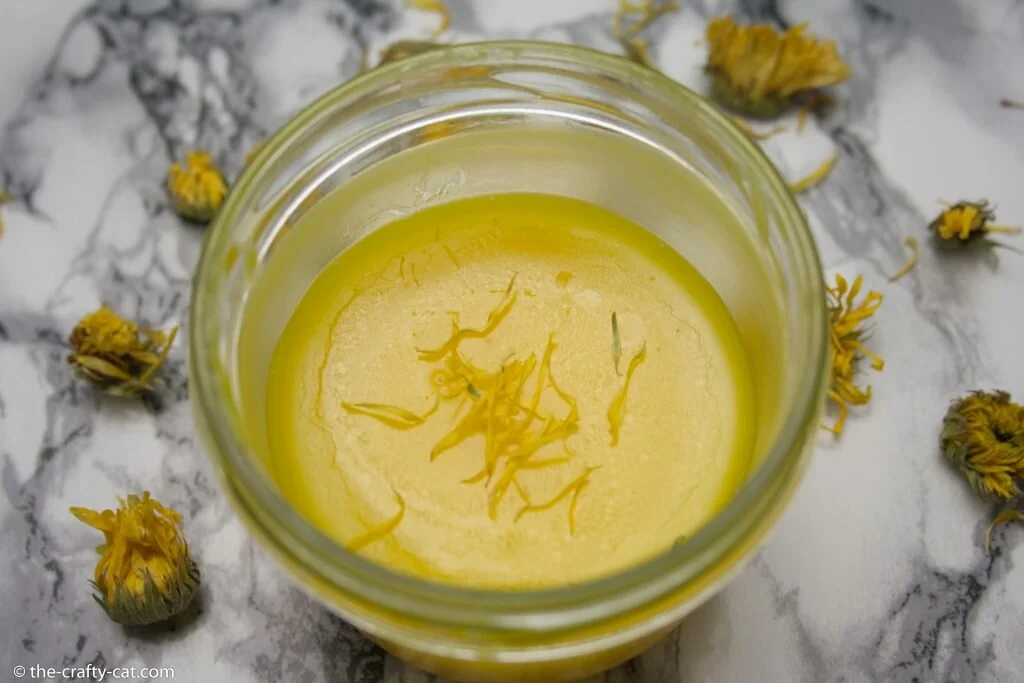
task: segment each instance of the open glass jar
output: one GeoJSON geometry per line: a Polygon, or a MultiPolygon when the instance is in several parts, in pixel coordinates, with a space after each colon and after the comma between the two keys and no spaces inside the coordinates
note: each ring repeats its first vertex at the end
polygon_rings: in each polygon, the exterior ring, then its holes
{"type": "Polygon", "coordinates": [[[544,43],[494,42],[445,48],[369,72],[318,99],[269,140],[239,179],[210,232],[195,280],[190,323],[190,375],[197,425],[238,513],[261,542],[311,594],[394,653],[428,670],[462,680],[571,680],[613,666],[643,650],[719,589],[758,546],[795,490],[816,434],[826,375],[828,340],[821,268],[802,213],[768,159],[728,119],[696,95],[652,70],[592,50],[544,43]],[[754,467],[732,501],[694,536],[654,559],[614,576],[559,589],[515,592],[474,590],[430,583],[393,572],[339,546],[300,515],[281,495],[270,472],[265,425],[266,375],[274,345],[304,291],[335,255],[393,218],[434,204],[494,192],[539,192],[574,197],[607,208],[650,229],[697,268],[722,296],[738,327],[753,375],[757,418],[754,467]],[[296,222],[329,203],[333,220],[296,222]],[[742,230],[725,229],[715,218],[731,211],[742,230]]]}

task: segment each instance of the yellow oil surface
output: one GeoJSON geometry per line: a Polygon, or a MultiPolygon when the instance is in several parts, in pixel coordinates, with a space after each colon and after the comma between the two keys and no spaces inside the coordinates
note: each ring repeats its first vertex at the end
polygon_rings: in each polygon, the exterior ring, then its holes
{"type": "MultiPolygon", "coordinates": [[[[715,291],[688,262],[642,227],[588,203],[552,195],[512,193],[458,200],[423,210],[382,227],[340,254],[314,281],[287,324],[273,354],[267,386],[267,428],[272,471],[286,497],[313,523],[344,545],[396,518],[401,498],[405,508],[398,526],[358,550],[378,563],[414,576],[461,585],[514,590],[564,585],[614,573],[663,552],[693,533],[728,500],[747,473],[756,428],[749,373],[735,324],[715,291]],[[546,510],[516,518],[525,500],[514,490],[502,497],[493,519],[488,510],[489,482],[464,483],[484,465],[484,437],[471,437],[432,461],[430,451],[458,422],[472,396],[446,400],[423,423],[401,430],[372,417],[346,410],[343,404],[384,404],[421,416],[435,405],[437,391],[431,377],[440,364],[421,360],[419,351],[440,346],[451,336],[453,315],[464,328],[482,328],[511,281],[518,296],[508,313],[486,337],[463,340],[458,349],[468,361],[490,372],[533,353],[540,359],[551,335],[557,345],[550,362],[552,378],[578,404],[578,428],[566,441],[547,444],[535,458],[569,458],[563,464],[519,473],[522,490],[535,504],[547,502],[591,467],[588,483],[574,503],[574,531],[569,524],[570,495],[546,510]],[[628,363],[645,347],[646,355],[631,377],[619,442],[612,447],[609,408],[622,388],[628,363]],[[614,361],[613,312],[618,325],[619,368],[614,361]]],[[[540,400],[542,409],[564,415],[566,405],[549,389],[540,400]]],[[[535,372],[524,393],[533,391],[535,372]]]]}

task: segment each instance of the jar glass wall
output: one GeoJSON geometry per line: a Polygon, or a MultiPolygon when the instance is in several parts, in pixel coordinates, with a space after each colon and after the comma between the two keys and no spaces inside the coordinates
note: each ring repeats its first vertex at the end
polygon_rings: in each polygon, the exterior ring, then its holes
{"type": "Polygon", "coordinates": [[[651,70],[587,49],[543,43],[493,42],[446,48],[369,72],[320,98],[267,141],[233,188],[207,239],[195,282],[190,321],[190,377],[197,425],[238,513],[268,550],[319,600],[402,657],[433,671],[459,678],[561,681],[609,667],[646,647],[707,598],[749,557],[789,500],[804,468],[822,404],[828,345],[825,303],[820,264],[802,213],[768,159],[726,117],[690,91],[651,70]],[[692,263],[719,293],[737,324],[752,373],[757,411],[756,441],[750,475],[729,504],[687,542],[623,573],[582,584],[544,591],[496,592],[439,585],[400,575],[348,551],[320,532],[289,505],[274,483],[265,432],[266,374],[275,343],[304,292],[321,270],[346,247],[395,218],[454,199],[503,192],[539,192],[583,199],[645,226],[692,263]]]}

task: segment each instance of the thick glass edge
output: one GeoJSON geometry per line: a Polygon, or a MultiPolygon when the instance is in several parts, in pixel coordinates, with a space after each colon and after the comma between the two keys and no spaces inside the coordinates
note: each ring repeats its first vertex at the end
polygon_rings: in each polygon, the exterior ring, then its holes
{"type": "Polygon", "coordinates": [[[317,571],[327,580],[362,598],[380,597],[384,608],[435,618],[441,622],[495,628],[522,627],[522,617],[559,613],[562,627],[579,625],[610,617],[684,587],[686,582],[708,570],[714,563],[723,538],[729,538],[726,549],[742,542],[747,532],[765,534],[754,519],[742,520],[786,503],[777,494],[766,500],[762,493],[779,487],[779,477],[800,476],[799,461],[806,457],[809,425],[817,420],[823,399],[827,349],[824,286],[820,279],[820,259],[804,217],[781,177],[762,151],[714,107],[680,84],[620,58],[583,47],[528,41],[494,41],[448,47],[368,72],[321,96],[273,135],[239,179],[213,225],[195,274],[190,314],[190,382],[195,390],[196,409],[207,418],[205,434],[206,449],[244,497],[257,498],[320,562],[317,571]],[[565,588],[514,593],[462,588],[430,583],[390,571],[342,548],[298,515],[249,462],[238,434],[239,417],[233,413],[234,397],[219,379],[227,371],[219,365],[205,285],[216,265],[213,260],[230,236],[229,229],[262,165],[303,130],[346,99],[392,81],[399,74],[428,66],[465,64],[468,59],[496,59],[518,56],[601,70],[626,78],[649,81],[662,95],[677,98],[719,126],[768,181],[768,187],[783,208],[785,223],[794,226],[805,278],[812,282],[820,304],[809,310],[812,330],[810,372],[805,372],[795,394],[793,408],[771,452],[731,502],[687,543],[622,573],[565,588]]]}

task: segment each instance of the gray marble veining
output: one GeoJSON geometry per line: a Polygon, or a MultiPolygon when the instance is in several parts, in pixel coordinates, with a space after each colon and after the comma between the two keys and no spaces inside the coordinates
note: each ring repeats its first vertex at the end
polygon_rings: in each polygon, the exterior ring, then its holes
{"type": "MultiPolygon", "coordinates": [[[[160,185],[170,160],[196,144],[211,149],[230,172],[237,170],[250,146],[316,96],[357,72],[363,48],[375,51],[399,38],[427,38],[437,18],[404,10],[399,0],[38,0],[8,4],[0,27],[0,186],[17,198],[1,210],[6,226],[0,245],[0,678],[19,666],[174,666],[177,680],[403,682],[433,680],[378,649],[293,587],[240,527],[197,443],[188,406],[183,343],[170,356],[162,400],[141,406],[102,398],[70,377],[64,362],[67,334],[79,317],[103,300],[151,326],[185,325],[190,280],[203,233],[170,213],[160,185]],[[181,512],[204,578],[199,615],[173,630],[131,634],[108,621],[89,597],[96,536],[70,518],[68,506],[108,507],[117,495],[146,488],[181,512]]],[[[1024,222],[1024,112],[998,108],[999,99],[1024,97],[1024,4],[1005,1],[934,0],[687,1],[649,30],[653,55],[667,75],[703,91],[699,40],[708,17],[729,12],[785,26],[809,20],[815,32],[835,39],[855,72],[830,113],[763,144],[784,174],[798,178],[838,149],[841,159],[828,182],[802,199],[829,271],[862,274],[886,295],[873,345],[888,363],[885,372],[872,376],[874,400],[854,413],[841,441],[824,433],[807,479],[767,546],[725,591],[691,616],[669,639],[597,681],[836,681],[1024,681],[1024,572],[1014,565],[1024,556],[1019,526],[997,530],[991,558],[978,545],[991,511],[977,501],[937,453],[937,427],[949,399],[967,389],[1001,387],[1024,397],[1020,292],[1024,292],[1024,257],[1006,250],[998,262],[940,256],[924,248],[920,267],[895,285],[884,280],[905,259],[904,236],[921,233],[937,209],[936,199],[990,198],[1005,222],[1024,222]]],[[[448,40],[519,37],[575,42],[614,52],[610,29],[615,0],[449,2],[455,14],[448,40]]]]}

